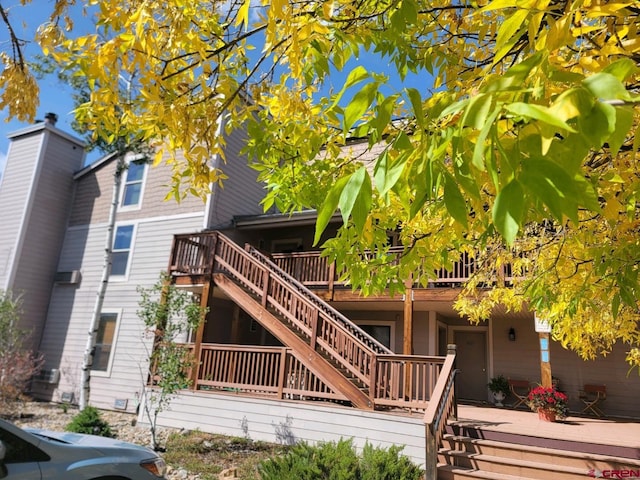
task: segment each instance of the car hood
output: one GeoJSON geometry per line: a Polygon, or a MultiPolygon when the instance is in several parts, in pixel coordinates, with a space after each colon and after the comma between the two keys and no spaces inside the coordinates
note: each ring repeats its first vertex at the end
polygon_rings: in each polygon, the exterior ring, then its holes
{"type": "Polygon", "coordinates": [[[100,450],[102,449],[133,448],[153,455],[157,455],[151,449],[142,446],[116,439],[93,435],[75,433],[71,432],[63,432],[40,429],[24,429],[27,431],[40,437],[51,440],[83,447],[88,447],[100,450]]]}

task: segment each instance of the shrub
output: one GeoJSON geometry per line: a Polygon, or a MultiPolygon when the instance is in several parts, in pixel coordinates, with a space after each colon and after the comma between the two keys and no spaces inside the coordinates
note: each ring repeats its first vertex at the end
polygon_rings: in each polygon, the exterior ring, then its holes
{"type": "Polygon", "coordinates": [[[262,480],[314,480],[319,478],[331,480],[419,480],[424,473],[406,457],[400,454],[402,447],[393,446],[388,449],[373,446],[367,442],[361,456],[357,455],[351,440],[342,439],[338,442],[321,443],[315,446],[311,446],[303,442],[296,445],[284,455],[266,460],[259,464],[258,471],[262,480]]]}
{"type": "Polygon", "coordinates": [[[71,432],[96,435],[105,437],[114,438],[115,436],[112,432],[109,424],[102,419],[99,412],[95,407],[87,406],[75,416],[65,428],[65,430],[71,432]]]}
{"type": "Polygon", "coordinates": [[[0,415],[9,417],[16,415],[20,407],[20,402],[25,399],[24,394],[31,378],[39,372],[43,362],[42,356],[34,354],[23,347],[23,342],[31,333],[27,330],[19,328],[19,323],[22,312],[22,302],[19,296],[15,297],[9,292],[0,290],[0,415]]]}

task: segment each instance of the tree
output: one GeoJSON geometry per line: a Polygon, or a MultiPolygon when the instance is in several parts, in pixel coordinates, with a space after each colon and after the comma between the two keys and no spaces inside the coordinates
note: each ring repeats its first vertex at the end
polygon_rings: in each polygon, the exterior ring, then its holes
{"type": "Polygon", "coordinates": [[[40,370],[43,363],[43,357],[23,348],[23,339],[27,337],[29,332],[17,326],[22,313],[20,296],[14,297],[11,292],[0,290],[0,410],[5,414],[12,414],[18,401],[22,400],[29,383],[40,370]]]}
{"type": "Polygon", "coordinates": [[[171,401],[178,392],[189,387],[191,383],[189,371],[197,365],[197,361],[180,341],[180,337],[195,331],[204,320],[207,309],[194,302],[194,299],[190,293],[171,284],[167,275],[163,274],[155,285],[150,288],[138,287],[140,297],[138,315],[146,327],[146,336],[153,339],[153,347],[149,354],[148,363],[151,373],[147,379],[147,370],[143,368],[143,391],[141,407],[150,426],[152,447],[157,451],[160,447],[157,435],[157,416],[168,407],[171,401]]]}
{"type": "Polygon", "coordinates": [[[52,24],[40,31],[41,45],[59,62],[77,66],[94,86],[89,102],[78,111],[79,119],[104,139],[125,132],[140,132],[149,142],[158,142],[157,162],[165,151],[184,150],[186,164],[175,163],[173,195],[205,192],[211,182],[223,180],[221,171],[209,169],[207,159],[224,151],[214,125],[223,118],[227,130],[247,125],[251,138],[247,148],[269,189],[264,208],[275,205],[284,212],[305,208],[318,208],[317,239],[336,209],[340,209],[345,225],[324,247],[327,254],[345,265],[353,285],[371,291],[402,284],[410,275],[423,283],[434,269],[449,265],[462,251],[472,255],[479,270],[456,307],[472,320],[484,319],[498,302],[516,310],[527,305],[552,322],[554,337],[586,358],[608,352],[618,340],[627,344],[630,365],[640,365],[638,318],[638,182],[639,12],[637,2],[559,2],[555,0],[509,0],[450,2],[439,0],[274,2],[257,5],[250,2],[129,2],[101,1],[96,18],[97,34],[71,39],[52,24]],[[116,72],[134,72],[141,99],[135,114],[119,106],[116,72]],[[516,277],[513,286],[483,294],[477,287],[495,279],[495,267],[509,264],[516,277]],[[370,146],[383,145],[368,164],[345,145],[352,136],[367,138],[370,146]],[[412,71],[425,74],[424,89],[392,88],[389,73],[402,78],[412,71]],[[405,250],[398,265],[385,256],[388,230],[399,231],[405,250]],[[352,64],[362,52],[374,52],[388,63],[380,74],[352,64]],[[332,74],[348,71],[344,85],[329,90],[332,74]],[[364,262],[360,254],[371,248],[380,252],[374,261],[364,262]]]}

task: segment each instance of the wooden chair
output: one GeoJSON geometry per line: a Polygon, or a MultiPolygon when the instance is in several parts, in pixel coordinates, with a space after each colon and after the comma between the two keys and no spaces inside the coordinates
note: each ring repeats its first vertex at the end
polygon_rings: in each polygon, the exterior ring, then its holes
{"type": "Polygon", "coordinates": [[[601,405],[606,398],[606,385],[601,385],[585,384],[582,390],[579,391],[579,397],[585,405],[584,409],[582,410],[582,414],[590,412],[599,417],[605,416],[603,411],[601,409],[601,405]]]}
{"type": "Polygon", "coordinates": [[[526,403],[530,389],[531,389],[530,382],[526,380],[520,380],[508,379],[508,381],[510,392],[515,398],[515,403],[511,406],[514,408],[526,403]]]}

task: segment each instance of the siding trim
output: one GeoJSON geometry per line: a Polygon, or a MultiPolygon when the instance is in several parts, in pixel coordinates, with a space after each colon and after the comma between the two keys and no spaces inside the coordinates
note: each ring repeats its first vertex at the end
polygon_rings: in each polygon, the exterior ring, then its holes
{"type": "MultiPolygon", "coordinates": [[[[146,218],[131,219],[131,221],[123,220],[117,223],[137,224],[163,222],[171,220],[177,220],[182,219],[195,218],[203,215],[203,212],[193,212],[189,213],[175,215],[161,216],[146,218]]],[[[71,231],[84,230],[92,228],[104,228],[108,226],[108,222],[102,222],[98,223],[92,223],[80,225],[76,225],[68,227],[67,231],[71,231]]]]}
{"type": "Polygon", "coordinates": [[[44,156],[50,135],[48,129],[43,129],[42,137],[40,143],[28,191],[26,197],[22,218],[12,256],[8,269],[8,273],[5,287],[5,291],[10,290],[15,280],[16,272],[16,261],[21,255],[24,244],[24,240],[26,233],[26,227],[33,209],[33,203],[35,196],[34,191],[37,186],[42,169],[42,165],[44,160],[44,156]]]}

